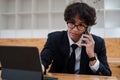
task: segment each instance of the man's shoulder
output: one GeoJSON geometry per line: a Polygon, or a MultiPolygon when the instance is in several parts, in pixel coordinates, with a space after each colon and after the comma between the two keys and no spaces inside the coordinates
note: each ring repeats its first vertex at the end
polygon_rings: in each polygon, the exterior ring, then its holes
{"type": "Polygon", "coordinates": [[[92,34],[93,38],[95,42],[100,42],[105,40],[102,38],[102,37],[92,34]]]}
{"type": "Polygon", "coordinates": [[[58,37],[63,36],[67,34],[67,31],[54,31],[56,32],[52,32],[48,34],[48,36],[53,37],[58,37]]]}
{"type": "Polygon", "coordinates": [[[52,32],[48,34],[48,39],[49,41],[53,41],[55,43],[60,43],[62,41],[67,40],[67,31],[54,31],[56,32],[52,32]]]}

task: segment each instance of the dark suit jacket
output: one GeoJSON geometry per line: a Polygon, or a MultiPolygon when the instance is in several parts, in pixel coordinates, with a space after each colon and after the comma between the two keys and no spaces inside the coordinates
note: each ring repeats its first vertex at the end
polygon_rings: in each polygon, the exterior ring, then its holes
{"type": "MultiPolygon", "coordinates": [[[[67,73],[66,68],[67,68],[66,65],[67,61],[68,63],[68,59],[70,51],[70,46],[67,34],[67,31],[59,31],[51,33],[48,36],[48,38],[43,50],[42,49],[41,55],[42,63],[44,66],[46,70],[51,63],[52,63],[51,67],[49,72],[62,73],[67,73]]],[[[82,47],[81,57],[80,64],[80,74],[88,74],[103,75],[109,75],[107,76],[111,75],[111,71],[108,64],[107,60],[106,51],[105,44],[103,39],[94,35],[92,35],[95,42],[95,48],[94,50],[97,55],[97,57],[100,62],[99,68],[97,72],[95,73],[90,69],[89,64],[89,59],[86,52],[85,47],[82,47]]]]}

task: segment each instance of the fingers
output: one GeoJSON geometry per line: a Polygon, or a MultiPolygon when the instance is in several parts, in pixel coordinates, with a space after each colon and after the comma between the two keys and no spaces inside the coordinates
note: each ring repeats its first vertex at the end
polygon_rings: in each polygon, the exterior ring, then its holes
{"type": "Polygon", "coordinates": [[[83,34],[81,38],[81,40],[83,40],[88,44],[82,43],[81,46],[87,46],[89,44],[94,44],[94,42],[93,38],[91,34],[83,34]]]}
{"type": "Polygon", "coordinates": [[[82,35],[84,39],[85,38],[86,38],[90,41],[94,41],[91,34],[84,34],[82,35]]]}

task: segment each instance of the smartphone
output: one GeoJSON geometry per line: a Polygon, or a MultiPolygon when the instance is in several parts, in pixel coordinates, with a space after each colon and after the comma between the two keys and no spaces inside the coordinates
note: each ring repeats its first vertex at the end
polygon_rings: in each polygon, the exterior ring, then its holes
{"type": "MultiPolygon", "coordinates": [[[[91,27],[89,26],[85,29],[87,30],[83,33],[86,34],[90,34],[91,27]]],[[[82,44],[86,44],[86,41],[82,40],[81,42],[82,44]]],[[[83,37],[84,37],[84,36],[83,35],[83,37]]]]}
{"type": "Polygon", "coordinates": [[[89,26],[88,26],[85,32],[85,34],[90,34],[91,27],[89,26]]]}
{"type": "MultiPolygon", "coordinates": [[[[86,34],[90,34],[91,27],[89,26],[85,29],[87,30],[83,33],[86,34]]],[[[87,43],[83,40],[79,40],[76,44],[80,45],[82,42],[82,44],[86,44],[87,43]]],[[[83,37],[82,35],[81,37],[83,37]]]]}

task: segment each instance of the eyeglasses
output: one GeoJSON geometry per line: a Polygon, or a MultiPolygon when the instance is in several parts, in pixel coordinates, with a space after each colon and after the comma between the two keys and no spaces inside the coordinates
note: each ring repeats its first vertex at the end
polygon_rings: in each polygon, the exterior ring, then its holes
{"type": "Polygon", "coordinates": [[[83,23],[78,24],[80,25],[76,25],[72,23],[69,23],[67,24],[69,28],[73,29],[73,28],[77,27],[78,30],[82,30],[86,28],[88,26],[83,23]]]}

